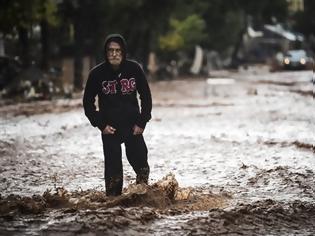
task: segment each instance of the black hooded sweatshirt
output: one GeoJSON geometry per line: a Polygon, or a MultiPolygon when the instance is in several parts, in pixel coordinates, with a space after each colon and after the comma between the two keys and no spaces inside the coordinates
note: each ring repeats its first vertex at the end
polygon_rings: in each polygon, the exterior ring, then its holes
{"type": "Polygon", "coordinates": [[[83,99],[83,105],[85,113],[92,125],[103,131],[107,124],[119,130],[130,130],[135,124],[142,128],[145,128],[146,124],[151,118],[152,103],[151,94],[144,72],[139,64],[134,61],[126,59],[126,44],[124,38],[118,34],[108,35],[105,41],[104,48],[105,55],[108,44],[113,41],[116,42],[121,46],[123,58],[118,70],[113,69],[107,60],[106,55],[104,62],[96,66],[90,71],[85,88],[83,99]],[[141,109],[140,111],[137,96],[137,92],[140,94],[141,109]],[[98,104],[99,110],[96,110],[95,101],[96,94],[98,97],[98,104]]]}

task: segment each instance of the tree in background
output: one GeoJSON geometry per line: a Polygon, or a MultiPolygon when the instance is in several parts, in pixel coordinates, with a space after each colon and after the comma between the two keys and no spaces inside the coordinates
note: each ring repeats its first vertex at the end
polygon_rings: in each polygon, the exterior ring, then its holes
{"type": "Polygon", "coordinates": [[[49,61],[51,57],[51,27],[56,27],[60,22],[59,23],[59,18],[57,16],[57,7],[54,1],[50,0],[42,0],[44,1],[39,1],[39,12],[40,16],[39,19],[39,23],[41,31],[41,52],[42,50],[41,57],[41,68],[46,71],[49,69],[50,65],[49,61]]]}
{"type": "Polygon", "coordinates": [[[116,0],[103,1],[99,0],[94,1],[84,0],[81,1],[74,0],[62,1],[59,5],[59,11],[65,24],[69,26],[65,33],[74,34],[68,38],[67,43],[73,51],[75,72],[74,73],[74,88],[79,91],[83,85],[82,69],[83,65],[82,60],[83,56],[87,54],[96,56],[97,62],[104,60],[103,44],[106,35],[112,33],[119,33],[125,36],[129,46],[128,49],[130,56],[140,61],[146,69],[147,58],[150,51],[154,47],[154,43],[156,36],[165,26],[168,19],[167,15],[171,10],[174,4],[164,0],[158,2],[153,0],[136,0],[132,1],[116,0]]]}
{"type": "MultiPolygon", "coordinates": [[[[258,30],[263,24],[272,23],[275,19],[281,22],[287,22],[288,10],[288,0],[265,0],[261,1],[243,0],[231,0],[227,1],[217,0],[175,0],[171,1],[165,0],[134,0],[130,1],[122,0],[61,0],[57,1],[51,0],[36,0],[22,1],[0,0],[0,32],[4,35],[10,35],[18,39],[20,48],[18,54],[26,67],[31,63],[31,53],[41,48],[40,66],[46,71],[49,66],[49,61],[52,57],[51,48],[52,46],[54,54],[73,56],[75,69],[74,76],[74,87],[79,91],[82,87],[83,79],[82,74],[83,56],[96,57],[96,63],[104,59],[103,44],[105,36],[110,33],[122,33],[128,42],[129,56],[140,61],[145,69],[150,51],[156,52],[161,60],[177,59],[179,53],[189,55],[197,44],[208,50],[215,50],[221,55],[232,58],[232,64],[237,65],[238,59],[238,53],[243,43],[243,38],[249,23],[258,30]],[[36,27],[40,29],[41,34],[40,48],[38,41],[29,41],[34,37],[33,32],[36,27]],[[30,50],[32,46],[36,50],[30,50]]],[[[305,11],[296,13],[294,24],[295,29],[312,38],[314,23],[311,10],[315,1],[305,0],[305,11]]]]}
{"type": "Polygon", "coordinates": [[[254,28],[260,28],[264,24],[271,23],[273,18],[275,18],[280,21],[285,21],[287,14],[287,0],[266,0],[262,1],[240,0],[233,0],[227,1],[213,0],[204,6],[205,10],[202,16],[206,23],[207,28],[207,32],[209,36],[208,40],[206,43],[206,47],[216,50],[221,54],[226,54],[232,57],[232,65],[236,66],[238,63],[238,53],[243,43],[243,37],[247,30],[248,24],[251,23],[254,28]],[[250,18],[252,22],[248,22],[250,18]]]}
{"type": "Polygon", "coordinates": [[[311,0],[304,0],[304,11],[299,11],[295,12],[293,16],[291,16],[292,22],[293,20],[292,27],[298,32],[300,32],[304,34],[308,40],[310,45],[309,45],[311,50],[314,55],[315,53],[315,30],[314,32],[315,26],[315,21],[314,14],[313,10],[315,9],[315,1],[311,0]]]}
{"type": "Polygon", "coordinates": [[[20,1],[0,0],[0,31],[5,35],[11,35],[13,36],[18,35],[19,45],[19,49],[18,54],[21,60],[24,67],[28,67],[32,60],[31,53],[30,36],[32,32],[33,27],[40,24],[43,28],[41,29],[42,33],[42,57],[43,61],[47,62],[49,56],[48,53],[48,25],[56,25],[57,21],[56,14],[56,6],[52,0],[43,0],[45,1],[38,0],[20,1]]]}
{"type": "Polygon", "coordinates": [[[109,12],[106,2],[99,0],[92,1],[88,0],[83,0],[79,1],[75,0],[69,0],[67,1],[63,1],[58,5],[59,9],[59,13],[64,23],[63,32],[64,41],[60,42],[61,46],[67,48],[67,52],[66,53],[74,57],[74,90],[80,91],[83,87],[83,57],[86,55],[97,55],[97,50],[101,48],[99,39],[104,37],[104,32],[106,28],[105,20],[108,16],[109,12]]]}
{"type": "Polygon", "coordinates": [[[159,41],[161,50],[171,51],[184,50],[190,50],[196,45],[202,43],[205,39],[207,35],[205,32],[205,23],[203,19],[198,15],[194,14],[189,16],[182,21],[175,19],[170,19],[170,25],[171,29],[170,32],[163,36],[160,36],[159,41]]]}
{"type": "Polygon", "coordinates": [[[106,34],[114,32],[121,33],[126,38],[128,45],[128,50],[131,57],[136,59],[143,64],[144,69],[146,69],[149,52],[158,49],[158,39],[160,34],[167,31],[170,15],[174,10],[176,6],[176,1],[160,0],[161,1],[151,0],[135,0],[131,1],[117,0],[111,0],[109,6],[109,12],[111,12],[106,21],[107,25],[106,34]]]}

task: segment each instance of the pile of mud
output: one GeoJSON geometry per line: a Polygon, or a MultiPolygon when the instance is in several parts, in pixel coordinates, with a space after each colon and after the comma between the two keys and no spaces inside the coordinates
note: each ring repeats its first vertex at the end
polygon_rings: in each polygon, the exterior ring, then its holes
{"type": "Polygon", "coordinates": [[[3,116],[7,116],[9,115],[13,117],[18,116],[29,116],[38,114],[51,113],[61,113],[65,112],[82,107],[82,101],[79,99],[71,99],[73,100],[65,99],[61,99],[57,100],[53,100],[35,101],[27,103],[17,103],[19,104],[14,103],[11,105],[0,105],[0,115],[3,116]]]}
{"type": "Polygon", "coordinates": [[[259,235],[312,235],[315,231],[315,203],[308,203],[297,200],[291,203],[279,202],[269,199],[246,204],[242,204],[230,208],[222,209],[216,209],[210,210],[208,216],[198,217],[187,222],[183,227],[185,231],[199,235],[206,235],[210,232],[216,235],[226,234],[259,235]]]}
{"type": "Polygon", "coordinates": [[[175,176],[170,174],[159,181],[149,186],[141,185],[130,185],[119,197],[108,197],[101,191],[92,190],[68,192],[63,188],[56,188],[54,193],[47,191],[41,196],[24,197],[13,195],[0,198],[0,234],[7,235],[74,235],[146,235],[157,232],[161,235],[177,234],[182,235],[217,235],[222,234],[235,235],[311,235],[315,230],[315,203],[296,200],[292,202],[282,202],[269,199],[244,203],[232,201],[228,194],[217,195],[192,188],[179,188],[175,176]],[[198,211],[204,213],[194,215],[198,211]]]}
{"type": "Polygon", "coordinates": [[[295,146],[297,148],[308,150],[314,153],[315,153],[315,146],[312,144],[301,142],[297,140],[293,142],[279,142],[271,140],[263,142],[263,143],[269,146],[280,145],[278,146],[284,147],[295,146]]]}
{"type": "Polygon", "coordinates": [[[9,141],[4,141],[0,140],[0,154],[3,158],[3,156],[7,156],[11,155],[15,152],[16,148],[14,145],[14,144],[11,140],[9,141]]]}
{"type": "Polygon", "coordinates": [[[151,185],[139,185],[131,184],[128,188],[124,189],[122,196],[112,197],[107,197],[104,192],[95,190],[77,191],[70,192],[63,188],[57,188],[53,190],[47,190],[43,195],[34,195],[31,197],[15,195],[11,195],[4,197],[0,197],[0,235],[95,235],[139,235],[147,235],[153,221],[162,219],[168,216],[172,216],[184,214],[194,211],[207,211],[211,209],[217,209],[225,206],[229,197],[217,195],[212,193],[190,188],[180,188],[173,174],[169,174],[157,182],[151,185]]]}
{"type": "Polygon", "coordinates": [[[104,192],[95,190],[76,191],[70,192],[62,187],[51,190],[47,190],[41,195],[33,195],[32,197],[15,195],[11,195],[4,197],[0,197],[0,216],[11,217],[18,214],[38,214],[57,209],[67,209],[71,211],[106,209],[116,207],[149,207],[158,209],[162,211],[173,209],[179,212],[195,210],[208,210],[212,208],[219,208],[224,206],[226,201],[226,197],[221,196],[210,193],[206,193],[190,188],[179,188],[174,175],[170,174],[159,181],[151,185],[139,185],[131,184],[124,190],[122,195],[117,197],[107,197],[104,192]]]}

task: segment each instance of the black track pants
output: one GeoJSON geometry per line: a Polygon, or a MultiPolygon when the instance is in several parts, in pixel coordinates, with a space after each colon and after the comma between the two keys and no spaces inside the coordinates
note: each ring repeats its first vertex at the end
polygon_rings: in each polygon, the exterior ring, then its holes
{"type": "Polygon", "coordinates": [[[149,166],[147,160],[147,148],[144,139],[142,135],[133,135],[131,134],[124,137],[118,134],[110,135],[112,134],[104,135],[103,133],[102,137],[104,154],[105,160],[105,178],[106,196],[116,196],[121,194],[123,185],[123,175],[122,156],[121,143],[125,143],[126,155],[128,160],[133,169],[137,175],[137,183],[148,183],[149,171],[149,166]]]}

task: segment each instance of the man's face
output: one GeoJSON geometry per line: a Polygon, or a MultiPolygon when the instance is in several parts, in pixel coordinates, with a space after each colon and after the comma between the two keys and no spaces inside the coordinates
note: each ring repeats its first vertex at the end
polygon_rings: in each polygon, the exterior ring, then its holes
{"type": "Polygon", "coordinates": [[[112,66],[119,66],[121,64],[122,60],[122,50],[119,44],[115,42],[110,42],[108,45],[106,52],[107,54],[107,58],[109,62],[112,66]]]}

